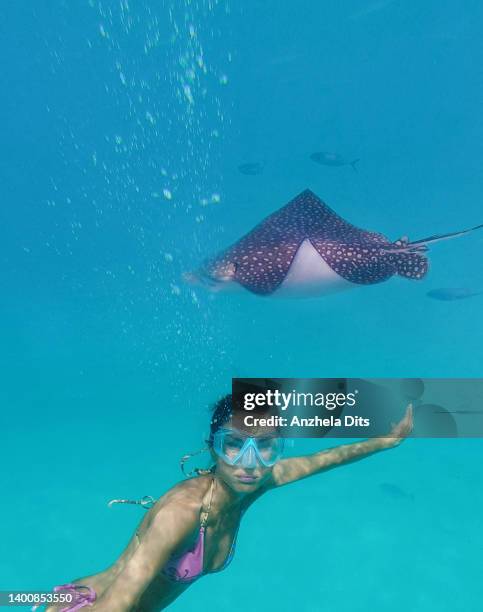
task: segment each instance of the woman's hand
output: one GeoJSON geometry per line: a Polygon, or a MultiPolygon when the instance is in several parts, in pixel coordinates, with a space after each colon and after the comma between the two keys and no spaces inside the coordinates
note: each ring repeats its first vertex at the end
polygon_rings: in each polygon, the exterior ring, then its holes
{"type": "Polygon", "coordinates": [[[410,403],[402,420],[396,424],[392,424],[392,428],[388,435],[380,439],[389,447],[397,446],[410,434],[413,428],[413,407],[410,403]]]}

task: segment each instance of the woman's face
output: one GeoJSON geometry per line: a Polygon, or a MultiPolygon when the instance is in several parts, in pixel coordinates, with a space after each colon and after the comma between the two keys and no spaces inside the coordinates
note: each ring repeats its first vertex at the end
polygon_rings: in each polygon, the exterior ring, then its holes
{"type": "MultiPolygon", "coordinates": [[[[216,474],[232,489],[238,493],[252,493],[261,487],[271,476],[273,466],[266,467],[259,459],[253,460],[247,466],[247,462],[239,461],[232,465],[222,457],[218,456],[212,448],[212,456],[216,463],[216,474]]],[[[233,434],[226,446],[227,453],[233,452],[234,457],[243,446],[243,442],[247,437],[247,433],[240,431],[230,420],[223,425],[223,429],[231,430],[233,434]]],[[[266,427],[259,430],[252,427],[249,434],[262,449],[267,436],[276,436],[276,431],[267,431],[266,427]]]]}

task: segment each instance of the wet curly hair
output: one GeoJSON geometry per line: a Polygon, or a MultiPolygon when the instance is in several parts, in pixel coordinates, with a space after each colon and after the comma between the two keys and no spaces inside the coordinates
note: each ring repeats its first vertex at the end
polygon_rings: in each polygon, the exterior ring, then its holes
{"type": "MultiPolygon", "coordinates": [[[[226,394],[212,406],[212,413],[210,425],[210,433],[207,442],[210,447],[212,447],[214,436],[218,430],[222,428],[230,419],[240,418],[247,413],[233,399],[232,394],[226,394]]],[[[252,414],[267,416],[275,413],[274,409],[269,406],[265,406],[257,406],[252,412],[252,414]]],[[[276,429],[279,430],[278,424],[276,429]]]]}
{"type": "Polygon", "coordinates": [[[227,394],[215,403],[212,408],[212,413],[210,425],[210,433],[208,442],[211,447],[213,443],[213,438],[216,432],[223,427],[223,425],[231,419],[233,415],[233,407],[232,394],[227,394]]]}

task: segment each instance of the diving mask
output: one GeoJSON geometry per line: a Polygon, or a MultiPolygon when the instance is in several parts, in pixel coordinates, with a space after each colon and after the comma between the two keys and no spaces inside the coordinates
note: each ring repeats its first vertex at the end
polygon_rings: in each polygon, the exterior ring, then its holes
{"type": "Polygon", "coordinates": [[[220,429],[213,436],[213,449],[217,455],[230,465],[240,465],[245,468],[254,468],[261,464],[266,467],[271,467],[279,460],[282,454],[284,446],[284,439],[271,436],[265,436],[255,437],[245,436],[241,433],[230,429],[220,429]]]}

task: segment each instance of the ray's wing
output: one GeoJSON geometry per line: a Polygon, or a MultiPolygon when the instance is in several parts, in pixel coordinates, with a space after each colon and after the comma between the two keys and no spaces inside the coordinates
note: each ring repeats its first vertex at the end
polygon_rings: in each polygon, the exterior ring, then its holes
{"type": "Polygon", "coordinates": [[[234,265],[235,271],[233,279],[250,291],[259,295],[270,295],[282,283],[289,269],[295,255],[303,239],[302,234],[295,230],[286,235],[282,240],[278,231],[280,227],[276,228],[266,225],[268,218],[223,253],[211,264],[212,269],[219,269],[230,264],[234,265]]]}
{"type": "Polygon", "coordinates": [[[310,221],[307,231],[307,236],[320,255],[335,272],[345,279],[356,284],[372,284],[386,280],[396,272],[395,262],[389,257],[381,257],[381,246],[390,245],[389,240],[382,234],[361,229],[348,222],[332,210],[310,191],[304,199],[304,206],[307,217],[310,221]]]}
{"type": "Polygon", "coordinates": [[[426,274],[428,267],[427,259],[419,253],[400,253],[384,235],[356,227],[339,216],[311,192],[304,192],[303,207],[306,219],[310,221],[307,231],[307,236],[321,256],[334,271],[346,280],[358,284],[373,284],[385,281],[395,274],[414,279],[420,279],[426,274]]]}

